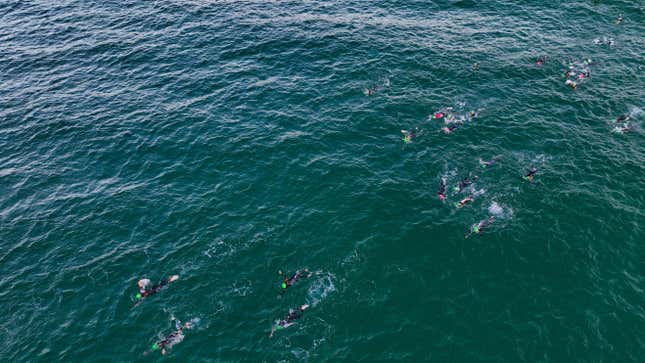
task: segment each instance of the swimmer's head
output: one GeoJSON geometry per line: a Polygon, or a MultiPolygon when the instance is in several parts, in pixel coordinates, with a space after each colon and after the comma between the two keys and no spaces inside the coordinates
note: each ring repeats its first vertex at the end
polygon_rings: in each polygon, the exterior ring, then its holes
{"type": "Polygon", "coordinates": [[[141,293],[137,293],[136,295],[136,299],[139,300],[143,297],[142,296],[141,293]]]}
{"type": "Polygon", "coordinates": [[[150,284],[151,281],[148,279],[143,279],[139,280],[137,284],[138,284],[139,288],[141,288],[143,289],[150,284]]]}
{"type": "Polygon", "coordinates": [[[157,343],[154,343],[151,348],[154,352],[155,351],[159,349],[159,347],[157,343]]]}
{"type": "Polygon", "coordinates": [[[475,233],[479,233],[479,227],[477,226],[473,226],[472,229],[473,232],[475,233]]]}
{"type": "Polygon", "coordinates": [[[287,287],[287,286],[286,282],[282,282],[281,287],[282,289],[286,289],[287,287]]]}
{"type": "Polygon", "coordinates": [[[445,198],[446,198],[444,194],[442,194],[442,193],[438,195],[439,199],[441,200],[445,200],[445,198]]]}

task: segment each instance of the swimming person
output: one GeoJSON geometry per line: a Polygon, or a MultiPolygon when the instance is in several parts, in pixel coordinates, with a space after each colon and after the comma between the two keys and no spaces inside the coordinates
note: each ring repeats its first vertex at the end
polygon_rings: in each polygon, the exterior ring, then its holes
{"type": "Polygon", "coordinates": [[[484,161],[484,160],[480,158],[479,160],[479,164],[481,168],[486,168],[488,167],[496,164],[499,157],[497,156],[488,161],[484,161]]]}
{"type": "Polygon", "coordinates": [[[481,233],[484,229],[489,227],[495,220],[495,216],[490,216],[490,217],[484,220],[483,220],[476,224],[472,225],[469,231],[465,236],[465,238],[468,238],[472,233],[477,234],[481,233]]]}
{"type": "Polygon", "coordinates": [[[577,89],[577,83],[574,81],[570,80],[566,80],[565,84],[571,87],[573,91],[577,89]]]}
{"type": "Polygon", "coordinates": [[[625,122],[625,123],[615,127],[612,130],[612,132],[617,133],[624,134],[624,133],[632,130],[633,128],[629,122],[625,122]]]}
{"type": "Polygon", "coordinates": [[[479,63],[475,62],[472,66],[472,72],[476,72],[478,71],[480,67],[479,63]]]}
{"type": "Polygon", "coordinates": [[[445,127],[442,127],[441,130],[442,131],[446,134],[448,134],[452,132],[461,126],[461,124],[459,123],[452,123],[445,127]]]}
{"type": "Polygon", "coordinates": [[[274,326],[273,326],[269,337],[272,337],[275,331],[285,329],[295,324],[295,320],[301,318],[304,312],[309,306],[308,304],[304,304],[296,310],[291,309],[285,318],[281,320],[277,320],[274,326]]]}
{"type": "Polygon", "coordinates": [[[166,286],[172,282],[176,281],[180,277],[177,275],[172,275],[166,280],[160,282],[152,287],[148,288],[151,282],[149,279],[142,279],[138,281],[139,291],[136,296],[136,299],[139,300],[138,304],[145,298],[154,294],[155,294],[161,290],[166,286]]]}
{"type": "Polygon", "coordinates": [[[369,87],[365,89],[365,93],[367,96],[371,96],[373,95],[377,92],[378,86],[374,85],[376,86],[371,87],[371,88],[369,87]]]}
{"type": "Polygon", "coordinates": [[[622,23],[623,19],[623,18],[622,14],[619,14],[617,20],[616,19],[616,24],[619,25],[622,23]]]}
{"type": "Polygon", "coordinates": [[[618,123],[625,122],[629,120],[630,120],[630,115],[622,115],[618,117],[615,122],[618,123]]]}
{"type": "Polygon", "coordinates": [[[458,185],[453,188],[453,191],[457,192],[461,192],[464,188],[471,184],[479,178],[476,176],[471,179],[469,178],[471,177],[467,177],[461,180],[458,184],[458,185]]]}
{"type": "MultiPolygon", "coordinates": [[[[283,291],[295,284],[297,281],[304,277],[304,278],[308,278],[312,276],[312,274],[309,270],[305,268],[304,270],[298,270],[293,276],[289,278],[290,277],[285,276],[283,282],[281,283],[281,287],[283,291]]],[[[281,270],[278,274],[282,274],[281,270]]]]}
{"type": "Polygon", "coordinates": [[[413,128],[415,129],[407,130],[401,130],[401,132],[404,135],[403,140],[405,144],[411,143],[414,138],[419,134],[419,132],[418,128],[413,128]]]}
{"type": "Polygon", "coordinates": [[[184,329],[192,329],[192,323],[188,322],[182,325],[176,320],[176,326],[177,330],[171,333],[164,339],[158,342],[153,344],[151,348],[153,352],[154,351],[161,349],[161,353],[164,355],[167,353],[166,348],[169,349],[174,345],[180,342],[184,339],[184,329]]]}
{"type": "Polygon", "coordinates": [[[446,178],[444,177],[442,177],[438,194],[439,199],[443,201],[446,197],[445,193],[446,189],[446,178]]]}
{"type": "Polygon", "coordinates": [[[472,196],[469,196],[467,197],[456,203],[455,202],[455,207],[460,208],[464,207],[467,204],[473,201],[474,200],[472,196]]]}
{"type": "Polygon", "coordinates": [[[535,63],[538,67],[539,66],[543,65],[546,60],[546,57],[544,56],[539,56],[536,61],[535,63]]]}
{"type": "Polygon", "coordinates": [[[526,175],[522,177],[525,180],[531,182],[533,181],[534,177],[537,173],[537,169],[535,168],[531,168],[527,173],[526,175]]]}

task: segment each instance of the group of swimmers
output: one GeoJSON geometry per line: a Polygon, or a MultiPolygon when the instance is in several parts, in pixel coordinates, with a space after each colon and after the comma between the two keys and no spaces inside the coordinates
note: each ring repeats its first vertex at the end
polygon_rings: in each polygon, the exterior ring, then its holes
{"type": "Polygon", "coordinates": [[[567,70],[564,75],[566,79],[565,84],[572,88],[575,91],[579,85],[589,79],[591,74],[590,67],[593,62],[590,58],[585,58],[581,61],[576,61],[570,62],[567,70]]]}
{"type": "MultiPolygon", "coordinates": [[[[183,324],[173,316],[171,320],[175,321],[175,330],[168,334],[165,338],[154,343],[151,347],[151,351],[159,351],[164,355],[175,345],[184,339],[184,331],[193,328],[193,322],[188,322],[183,324]]],[[[136,303],[133,308],[138,306],[147,298],[167,288],[169,284],[179,279],[179,275],[173,275],[168,278],[163,280],[158,283],[153,285],[149,279],[140,279],[137,283],[139,291],[135,296],[136,303]]],[[[307,304],[303,304],[297,309],[290,309],[287,315],[282,319],[277,320],[271,330],[270,337],[272,337],[275,331],[285,329],[295,324],[297,319],[301,318],[305,310],[311,307],[307,304]]],[[[285,275],[280,285],[281,293],[284,293],[297,282],[302,279],[311,277],[313,273],[306,269],[296,271],[292,276],[285,275]]],[[[282,270],[278,274],[283,275],[282,270]]],[[[144,354],[149,354],[147,350],[144,354]]]]}
{"type": "MultiPolygon", "coordinates": [[[[479,234],[492,225],[495,221],[495,216],[490,216],[472,225],[465,236],[465,238],[469,238],[473,234],[479,234]]],[[[453,186],[452,190],[454,194],[458,194],[478,180],[478,176],[474,176],[468,175],[460,180],[458,183],[453,186]]],[[[445,201],[447,198],[447,180],[445,176],[441,178],[437,195],[440,201],[445,201]]],[[[472,193],[454,203],[454,206],[459,209],[474,201],[475,195],[472,193]]],[[[479,159],[479,166],[483,169],[489,168],[497,163],[500,158],[501,157],[497,156],[489,160],[479,159]]],[[[522,177],[522,179],[530,183],[533,181],[538,171],[536,167],[530,167],[522,177]]]]}
{"type": "MultiPolygon", "coordinates": [[[[133,308],[139,306],[143,301],[145,299],[163,290],[170,284],[179,279],[179,275],[172,275],[166,279],[159,282],[159,283],[152,285],[151,280],[146,278],[140,279],[137,283],[139,291],[135,296],[136,303],[133,308]]],[[[193,325],[190,321],[182,325],[177,319],[173,317],[176,326],[176,330],[172,332],[163,339],[153,344],[151,348],[152,351],[160,350],[162,354],[166,354],[168,349],[169,349],[174,345],[182,341],[184,337],[184,330],[191,329],[193,325]]],[[[147,354],[148,352],[143,353],[147,354]]]]}
{"type": "MultiPolygon", "coordinates": [[[[446,134],[450,134],[451,133],[466,123],[472,120],[478,116],[478,112],[474,110],[469,111],[466,113],[455,111],[453,107],[444,107],[428,116],[428,120],[444,120],[444,126],[440,128],[440,131],[446,134]]],[[[403,142],[407,144],[411,143],[415,138],[422,134],[422,131],[417,127],[406,130],[401,130],[403,137],[403,142]]]]}
{"type": "MultiPolygon", "coordinates": [[[[308,304],[303,304],[297,309],[290,309],[287,315],[282,319],[276,320],[271,330],[269,337],[272,337],[275,331],[285,329],[295,324],[297,319],[301,318],[305,310],[310,307],[308,304]]],[[[306,268],[305,269],[296,271],[291,277],[285,274],[280,287],[283,294],[298,281],[304,278],[309,278],[314,274],[306,268]]],[[[282,271],[279,271],[279,275],[283,275],[282,271]]]]}

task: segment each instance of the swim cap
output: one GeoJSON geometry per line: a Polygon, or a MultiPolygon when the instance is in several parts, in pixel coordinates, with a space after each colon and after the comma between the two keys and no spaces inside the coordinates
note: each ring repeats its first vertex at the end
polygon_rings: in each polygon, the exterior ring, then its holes
{"type": "Polygon", "coordinates": [[[483,168],[486,168],[488,166],[485,164],[481,164],[482,169],[483,168]]]}
{"type": "Polygon", "coordinates": [[[159,347],[157,343],[155,343],[152,345],[152,349],[153,351],[159,349],[159,347]]]}
{"type": "Polygon", "coordinates": [[[287,285],[284,281],[281,285],[282,290],[283,289],[286,289],[287,287],[287,285]]]}
{"type": "Polygon", "coordinates": [[[454,191],[459,191],[459,187],[456,186],[454,187],[453,188],[454,191]]]}
{"type": "Polygon", "coordinates": [[[477,226],[473,226],[473,229],[472,229],[474,233],[479,233],[479,227],[477,226]]]}
{"type": "Polygon", "coordinates": [[[281,325],[277,325],[276,328],[276,330],[279,330],[283,328],[281,325]]]}
{"type": "Polygon", "coordinates": [[[141,299],[142,297],[141,293],[137,293],[136,295],[136,299],[141,299]]]}

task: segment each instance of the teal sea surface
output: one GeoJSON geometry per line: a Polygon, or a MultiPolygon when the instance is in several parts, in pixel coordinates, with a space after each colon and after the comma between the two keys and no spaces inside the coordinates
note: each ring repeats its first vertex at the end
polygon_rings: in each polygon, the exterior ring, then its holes
{"type": "Polygon", "coordinates": [[[257,0],[80,1],[4,0],[0,2],[0,348],[0,362],[564,362],[644,362],[645,355],[645,1],[410,0],[269,1],[257,0]],[[180,279],[137,305],[138,279],[162,280],[176,273],[180,279]],[[150,347],[174,331],[177,320],[194,324],[165,355],[150,347]],[[310,306],[296,324],[269,336],[276,321],[306,302],[310,306]],[[308,268],[313,274],[281,292],[282,277],[308,268]],[[481,221],[493,222],[476,233],[468,233],[481,221]],[[522,178],[534,167],[538,171],[531,182],[522,178]],[[473,201],[459,208],[456,203],[470,195],[473,201]],[[446,200],[438,197],[444,179],[446,200]],[[473,184],[454,188],[467,177],[473,184]]]}

